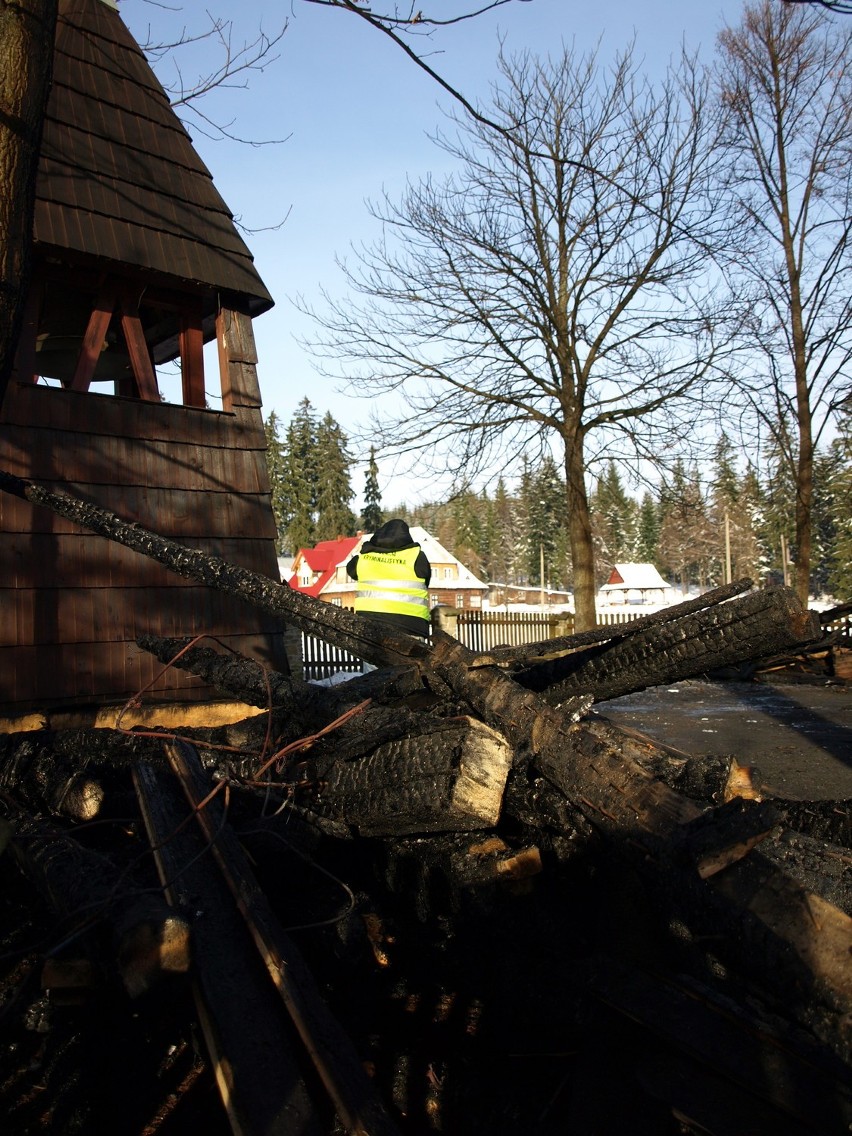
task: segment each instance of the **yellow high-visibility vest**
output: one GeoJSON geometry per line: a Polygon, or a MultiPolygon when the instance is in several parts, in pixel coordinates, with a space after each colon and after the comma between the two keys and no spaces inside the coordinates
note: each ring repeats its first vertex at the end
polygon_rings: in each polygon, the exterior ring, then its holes
{"type": "Polygon", "coordinates": [[[430,619],[427,588],[424,581],[415,575],[414,564],[420,552],[419,546],[398,551],[371,551],[359,554],[355,569],[358,586],[355,602],[355,612],[398,614],[422,619],[428,623],[430,619]]]}

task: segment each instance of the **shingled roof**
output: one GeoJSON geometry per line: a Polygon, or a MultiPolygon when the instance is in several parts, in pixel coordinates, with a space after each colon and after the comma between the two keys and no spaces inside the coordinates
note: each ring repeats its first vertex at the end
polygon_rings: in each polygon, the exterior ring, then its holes
{"type": "Polygon", "coordinates": [[[67,250],[185,282],[212,287],[253,316],[272,307],[272,300],[255,268],[250,251],[234,227],[233,218],[143,54],[115,8],[102,0],[60,0],[52,89],[45,121],[38,178],[34,232],[35,248],[67,250]]]}

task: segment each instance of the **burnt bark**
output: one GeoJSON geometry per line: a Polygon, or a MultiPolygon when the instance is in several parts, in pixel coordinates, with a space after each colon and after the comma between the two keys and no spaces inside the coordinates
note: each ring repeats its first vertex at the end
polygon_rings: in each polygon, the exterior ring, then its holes
{"type": "Polygon", "coordinates": [[[177,574],[200,582],[237,597],[299,628],[320,636],[327,641],[379,666],[411,665],[428,656],[429,646],[417,637],[399,633],[389,633],[386,627],[363,616],[302,594],[277,581],[163,537],[136,524],[123,521],[112,512],[64,493],[54,492],[0,470],[0,489],[49,509],[84,528],[158,561],[177,574]]]}
{"type": "Polygon", "coordinates": [[[778,988],[794,987],[802,996],[796,1000],[797,1011],[811,1018],[816,1004],[824,1008],[828,1018],[820,1023],[829,1042],[848,1059],[852,1045],[849,1023],[852,1010],[852,977],[847,962],[852,949],[852,918],[808,890],[744,842],[739,860],[706,879],[678,859],[677,846],[686,826],[702,813],[698,806],[659,781],[625,754],[618,731],[602,722],[571,722],[572,715],[559,712],[493,668],[471,668],[471,654],[445,636],[438,636],[431,660],[445,682],[470,702],[483,719],[504,732],[531,765],[556,785],[574,808],[609,841],[614,854],[625,858],[647,879],[666,920],[674,917],[699,928],[698,935],[717,935],[748,972],[757,969],[778,988]]]}
{"type": "Polygon", "coordinates": [[[186,973],[190,965],[189,930],[187,920],[167,904],[160,894],[141,891],[137,882],[124,876],[107,856],[86,847],[68,833],[7,805],[3,810],[13,829],[11,848],[20,867],[64,925],[67,942],[79,940],[89,945],[94,961],[108,965],[101,957],[101,936],[95,936],[95,929],[102,925],[109,927],[110,960],[130,997],[136,997],[155,987],[165,976],[186,973]]]}
{"type": "Polygon", "coordinates": [[[753,582],[746,577],[738,581],[713,589],[698,596],[652,613],[632,619],[624,623],[607,625],[571,635],[538,642],[538,643],[496,648],[479,657],[482,664],[510,665],[516,669],[531,665],[537,660],[548,658],[601,642],[620,640],[644,629],[671,622],[739,595],[753,587],[753,582]]]}
{"type": "Polygon", "coordinates": [[[675,621],[643,629],[623,639],[613,641],[514,672],[512,678],[525,688],[539,692],[551,704],[575,695],[589,693],[598,701],[606,701],[634,691],[692,677],[722,667],[816,641],[823,636],[818,615],[803,608],[793,590],[773,586],[691,614],[675,621]]]}

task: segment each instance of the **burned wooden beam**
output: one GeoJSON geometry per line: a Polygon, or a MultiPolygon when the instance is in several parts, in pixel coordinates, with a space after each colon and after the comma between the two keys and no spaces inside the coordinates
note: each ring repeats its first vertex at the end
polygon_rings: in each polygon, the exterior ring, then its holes
{"type": "Polygon", "coordinates": [[[124,521],[110,511],[67,494],[52,491],[0,470],[0,489],[49,509],[82,527],[134,550],[157,561],[179,575],[196,580],[234,596],[303,630],[320,635],[330,643],[378,665],[406,665],[425,659],[429,646],[415,636],[389,633],[385,626],[365,617],[305,595],[277,581],[163,537],[137,524],[124,521]]]}
{"type": "Polygon", "coordinates": [[[633,618],[623,623],[606,625],[583,632],[530,644],[494,648],[478,657],[480,665],[492,665],[509,666],[516,669],[533,664],[537,661],[560,656],[591,645],[613,640],[620,640],[644,629],[681,619],[685,616],[733,598],[754,587],[753,581],[747,577],[737,581],[710,590],[697,596],[646,615],[633,618]]]}
{"type": "Polygon", "coordinates": [[[677,681],[820,639],[822,632],[817,613],[806,610],[792,589],[772,586],[692,613],[676,620],[652,625],[625,637],[513,672],[513,678],[522,686],[540,693],[550,703],[557,703],[576,694],[590,693],[596,702],[605,701],[652,686],[677,681]]]}
{"type": "Polygon", "coordinates": [[[618,730],[601,722],[574,721],[576,713],[559,712],[530,691],[523,690],[497,668],[472,668],[472,654],[447,636],[437,635],[431,661],[445,682],[472,706],[481,717],[511,740],[520,758],[539,771],[564,793],[570,804],[648,877],[661,906],[699,923],[707,934],[715,926],[742,960],[744,943],[759,949],[761,961],[771,957],[771,980],[802,991],[799,1009],[810,1010],[812,997],[830,1009],[831,1021],[826,1030],[832,1044],[848,1057],[852,1043],[848,1022],[852,1020],[852,918],[804,887],[743,843],[743,859],[703,881],[695,869],[680,869],[673,851],[684,827],[703,811],[625,756],[618,730]]]}
{"type": "Polygon", "coordinates": [[[232,652],[225,653],[208,646],[190,645],[191,640],[142,635],[137,637],[138,645],[164,663],[190,671],[223,693],[257,707],[294,714],[303,722],[317,724],[368,698],[378,702],[394,702],[424,689],[416,667],[390,667],[356,676],[335,686],[321,686],[269,670],[256,661],[232,652]]]}
{"type": "Polygon", "coordinates": [[[192,984],[194,1001],[216,1083],[233,1131],[251,1136],[285,1136],[295,1130],[318,1136],[324,1131],[296,1053],[298,1043],[271,993],[268,977],[224,881],[212,866],[206,837],[194,823],[186,824],[191,811],[173,775],[141,761],[134,770],[134,782],[160,879],[175,910],[191,919],[193,945],[192,984]]]}
{"type": "Polygon", "coordinates": [[[104,923],[109,927],[113,951],[112,962],[128,994],[137,997],[153,988],[168,975],[187,973],[190,963],[189,927],[186,919],[167,904],[160,895],[139,891],[138,885],[123,876],[109,858],[84,846],[72,836],[43,821],[13,810],[7,804],[4,810],[13,830],[11,849],[21,868],[49,906],[64,922],[66,940],[84,937],[95,926],[104,923]]]}
{"type": "Polygon", "coordinates": [[[238,840],[225,819],[220,800],[210,798],[211,786],[191,745],[177,741],[165,748],[172,768],[235,903],[245,922],[259,955],[315,1071],[347,1130],[355,1136],[393,1136],[395,1129],[368,1080],[350,1041],[322,999],[300,952],[282,928],[255,879],[238,840]]]}

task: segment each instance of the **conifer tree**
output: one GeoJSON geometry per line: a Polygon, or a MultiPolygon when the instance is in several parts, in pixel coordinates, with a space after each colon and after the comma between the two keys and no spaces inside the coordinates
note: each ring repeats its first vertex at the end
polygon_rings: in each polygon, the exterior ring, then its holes
{"type": "Polygon", "coordinates": [[[361,518],[364,530],[370,534],[380,527],[384,520],[381,504],[381,494],[378,481],[378,468],[375,457],[375,448],[371,447],[368,467],[365,480],[364,505],[361,518]]]}
{"type": "Polygon", "coordinates": [[[285,476],[285,451],[280,435],[281,422],[273,409],[264,423],[266,442],[266,461],[271,493],[271,503],[277,531],[276,550],[280,556],[284,551],[285,535],[290,519],[286,509],[284,490],[285,476]]]}
{"type": "Polygon", "coordinates": [[[347,449],[348,439],[330,412],[326,412],[316,431],[316,488],[315,492],[316,510],[316,541],[334,540],[342,536],[354,535],[357,525],[357,518],[349,506],[353,493],[350,476],[350,459],[347,449]]]}
{"type": "Polygon", "coordinates": [[[598,482],[593,500],[593,518],[597,541],[597,550],[602,575],[607,575],[614,563],[634,561],[638,542],[638,520],[636,503],[625,490],[615,462],[610,460],[603,475],[598,482]]]}
{"type": "Polygon", "coordinates": [[[535,585],[547,584],[558,567],[556,560],[557,530],[566,526],[565,509],[565,485],[554,460],[546,456],[540,467],[527,478],[525,487],[526,499],[523,504],[526,513],[527,571],[530,582],[535,585]],[[545,579],[541,579],[541,565],[543,555],[545,579]]]}
{"type": "Polygon", "coordinates": [[[839,450],[832,446],[826,453],[817,452],[814,460],[812,518],[812,544],[810,590],[816,596],[823,595],[829,590],[832,573],[833,555],[837,534],[836,524],[837,512],[834,497],[839,486],[838,475],[839,450]]]}
{"type": "Polygon", "coordinates": [[[836,458],[832,481],[832,504],[834,527],[834,539],[830,559],[829,587],[838,604],[852,603],[852,420],[847,418],[842,424],[838,437],[832,442],[832,450],[836,458]]]}
{"type": "Polygon", "coordinates": [[[310,401],[305,397],[301,401],[290,422],[285,435],[284,450],[285,459],[282,483],[282,496],[285,514],[288,519],[285,536],[287,551],[294,555],[301,547],[312,547],[316,542],[315,518],[317,477],[316,452],[317,421],[310,401]]]}
{"type": "Polygon", "coordinates": [[[637,558],[640,563],[651,563],[656,565],[658,560],[658,547],[660,531],[660,521],[658,505],[651,494],[646,491],[640,505],[637,526],[637,558]]]}
{"type": "Polygon", "coordinates": [[[469,490],[465,490],[452,501],[452,514],[455,530],[453,544],[456,556],[477,575],[482,572],[482,523],[480,513],[480,502],[478,496],[469,490]]]}
{"type": "Polygon", "coordinates": [[[661,521],[659,547],[664,569],[667,574],[677,579],[684,591],[691,583],[703,587],[719,582],[719,545],[717,535],[710,524],[698,474],[695,469],[686,470],[679,458],[675,464],[671,479],[663,485],[661,493],[661,521]]]}
{"type": "Polygon", "coordinates": [[[761,555],[757,535],[744,493],[743,482],[737,471],[735,449],[724,430],[720,435],[714,450],[714,465],[710,488],[709,521],[718,534],[719,548],[719,577],[724,580],[728,551],[730,551],[731,579],[747,576],[753,579],[759,579],[761,555]]]}
{"type": "Polygon", "coordinates": [[[782,560],[782,549],[786,546],[787,563],[792,566],[796,560],[795,530],[796,500],[796,491],[792,464],[783,450],[774,439],[768,445],[764,456],[766,473],[763,479],[764,519],[763,533],[771,581],[782,582],[784,574],[784,566],[782,560]]]}

